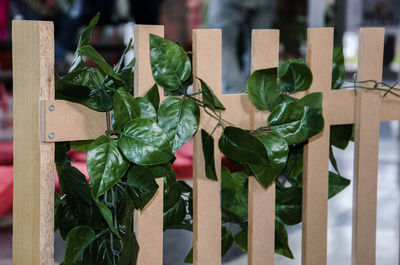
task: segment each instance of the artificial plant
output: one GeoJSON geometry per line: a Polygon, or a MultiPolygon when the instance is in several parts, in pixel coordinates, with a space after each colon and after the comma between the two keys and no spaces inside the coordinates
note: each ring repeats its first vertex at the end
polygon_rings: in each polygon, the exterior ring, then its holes
{"type": "MultiPolygon", "coordinates": [[[[290,60],[275,68],[257,70],[248,79],[246,91],[250,100],[257,109],[270,111],[267,124],[255,130],[244,130],[223,119],[224,106],[205,81],[192,76],[191,61],[180,45],[154,35],[150,35],[150,58],[153,77],[156,83],[143,98],[132,96],[134,59],[123,67],[124,55],[130,48],[130,43],[117,64],[112,68],[90,44],[92,31],[100,17],[96,15],[81,35],[72,65],[68,73],[62,77],[56,76],[56,98],[79,103],[97,111],[104,112],[107,125],[105,134],[92,141],[56,143],[56,166],[59,178],[61,195],[55,193],[55,227],[66,242],[66,251],[63,265],[78,264],[131,265],[136,264],[139,247],[133,231],[133,210],[144,208],[158,189],[156,178],[164,178],[164,229],[184,229],[192,231],[193,215],[193,190],[186,182],[177,180],[172,165],[175,159],[174,153],[188,141],[198,131],[201,108],[218,121],[216,127],[222,127],[223,131],[218,143],[220,150],[231,161],[240,166],[241,172],[231,172],[226,168],[222,168],[222,256],[235,242],[242,250],[247,251],[247,212],[248,176],[254,176],[264,188],[275,182],[277,191],[276,203],[275,252],[293,259],[285,226],[301,222],[303,147],[309,138],[321,132],[324,126],[321,93],[311,93],[299,99],[292,96],[295,92],[308,90],[312,82],[312,74],[303,60],[290,60]],[[67,153],[71,148],[87,152],[87,166],[90,178],[90,183],[79,170],[72,166],[67,153]],[[187,92],[193,81],[200,82],[201,90],[195,93],[187,92]],[[163,87],[166,98],[161,103],[157,85],[163,87]],[[237,224],[240,228],[239,232],[234,233],[229,230],[231,224],[237,224]],[[88,67],[88,59],[94,63],[94,67],[88,67]]],[[[201,131],[207,178],[216,180],[217,176],[214,163],[213,136],[215,129],[211,132],[201,131]]],[[[339,88],[344,79],[344,66],[340,49],[335,49],[332,85],[339,88]]],[[[334,196],[348,185],[350,181],[340,176],[335,162],[336,173],[329,172],[329,197],[334,196]]],[[[332,145],[342,147],[349,141],[335,136],[337,132],[333,128],[332,145]]],[[[191,252],[184,261],[191,263],[191,252]]],[[[340,128],[341,134],[348,129],[340,128]]],[[[331,157],[334,162],[333,151],[331,157]]]]}

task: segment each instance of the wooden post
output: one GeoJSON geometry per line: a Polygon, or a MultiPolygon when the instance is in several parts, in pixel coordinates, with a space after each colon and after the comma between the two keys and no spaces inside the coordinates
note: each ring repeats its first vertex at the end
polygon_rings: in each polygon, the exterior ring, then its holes
{"type": "Polygon", "coordinates": [[[52,22],[29,21],[13,21],[12,26],[13,81],[14,111],[14,171],[13,216],[13,265],[47,265],[54,264],[53,252],[54,246],[54,143],[46,143],[41,139],[40,112],[40,101],[54,99],[54,34],[52,22]]]}
{"type": "MultiPolygon", "coordinates": [[[[134,227],[140,248],[138,259],[138,265],[163,265],[163,195],[164,193],[163,178],[159,178],[155,180],[160,187],[157,192],[143,211],[135,211],[134,227]]],[[[152,75],[150,61],[150,52],[149,35],[150,33],[164,37],[164,26],[159,26],[135,25],[134,44],[134,50],[136,58],[134,96],[143,96],[155,83],[152,75]]],[[[160,89],[160,97],[164,94],[160,89]]]]}
{"type": "MultiPolygon", "coordinates": [[[[323,97],[323,109],[325,121],[324,130],[319,134],[311,138],[308,143],[304,148],[303,194],[303,209],[302,218],[303,222],[302,231],[302,265],[323,265],[327,263],[327,212],[329,169],[329,144],[330,122],[329,116],[324,108],[327,104],[327,97],[323,97]]],[[[313,29],[308,29],[307,63],[311,70],[313,75],[313,83],[308,92],[323,92],[329,95],[331,87],[333,41],[333,29],[325,28],[315,28],[313,29]]]]}
{"type": "MultiPolygon", "coordinates": [[[[248,236],[248,265],[255,265],[262,264],[269,265],[274,265],[274,259],[275,217],[275,183],[264,189],[254,177],[249,177],[249,189],[248,236]]],[[[277,67],[279,62],[279,30],[253,30],[252,35],[252,62],[251,64],[252,72],[258,69],[277,67]]],[[[269,113],[258,111],[252,106],[252,119],[254,121],[252,130],[265,125],[269,113]]]]}
{"type": "MultiPolygon", "coordinates": [[[[194,137],[193,154],[193,250],[193,264],[198,265],[217,265],[221,264],[221,221],[220,198],[221,170],[221,154],[218,147],[218,140],[221,133],[219,129],[213,134],[214,140],[214,146],[215,162],[218,181],[210,180],[206,178],[204,159],[202,151],[201,134],[200,130],[194,137]]],[[[198,77],[205,81],[211,88],[217,97],[221,98],[222,91],[221,84],[221,30],[193,30],[193,76],[198,77]]],[[[210,134],[217,122],[210,117],[202,110],[201,112],[200,127],[210,134]]],[[[200,89],[198,80],[194,80],[194,90],[199,91],[200,89]]]]}
{"type": "MultiPolygon", "coordinates": [[[[357,90],[356,105],[355,130],[355,156],[353,194],[353,226],[352,249],[352,265],[371,265],[375,264],[376,254],[376,227],[377,193],[378,157],[379,137],[380,115],[380,95],[374,91],[367,91],[364,89],[357,90]]],[[[358,71],[357,78],[358,81],[372,80],[381,81],[382,77],[383,50],[384,40],[384,28],[369,29],[365,28],[360,30],[358,71]]],[[[373,88],[373,84],[362,84],[369,85],[373,88]]]]}

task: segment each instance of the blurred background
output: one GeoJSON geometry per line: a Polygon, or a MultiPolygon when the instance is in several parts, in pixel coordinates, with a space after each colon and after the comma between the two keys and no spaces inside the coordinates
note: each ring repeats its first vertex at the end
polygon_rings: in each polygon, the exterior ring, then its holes
{"type": "MultiPolygon", "coordinates": [[[[306,27],[335,27],[335,46],[344,44],[344,50],[347,74],[350,79],[357,68],[358,32],[360,27],[386,27],[383,80],[390,82],[400,80],[400,0],[236,0],[18,0],[0,0],[0,265],[11,265],[12,209],[12,110],[13,102],[12,87],[11,20],[17,19],[54,21],[55,29],[55,67],[57,74],[64,75],[73,59],[73,55],[81,30],[97,12],[101,13],[100,23],[94,33],[92,44],[106,59],[112,65],[116,63],[133,34],[134,24],[165,24],[165,37],[181,44],[187,50],[191,49],[192,36],[191,31],[196,28],[221,28],[223,32],[223,93],[241,93],[245,87],[245,82],[250,72],[250,47],[251,29],[275,28],[280,30],[280,59],[286,59],[304,57],[306,49],[306,27]]],[[[377,264],[399,264],[399,249],[400,175],[399,122],[381,123],[381,139],[379,164],[377,254],[377,264]]],[[[328,264],[351,264],[351,223],[352,187],[348,187],[345,191],[329,202],[328,257],[328,264]]],[[[179,231],[166,231],[164,239],[164,265],[180,265],[191,246],[191,233],[179,231]]],[[[290,227],[290,244],[296,257],[295,262],[277,255],[276,264],[301,264],[301,225],[290,227]]],[[[353,148],[351,144],[345,151],[336,151],[340,168],[346,178],[352,179],[353,161],[353,148]]],[[[191,160],[190,145],[177,156],[181,162],[176,169],[179,177],[191,181],[191,160]]],[[[246,257],[238,248],[233,248],[224,259],[225,264],[237,265],[247,264],[246,257]]],[[[55,259],[56,264],[63,260],[64,244],[56,234],[55,259]]],[[[82,165],[86,165],[83,158],[82,165]]]]}

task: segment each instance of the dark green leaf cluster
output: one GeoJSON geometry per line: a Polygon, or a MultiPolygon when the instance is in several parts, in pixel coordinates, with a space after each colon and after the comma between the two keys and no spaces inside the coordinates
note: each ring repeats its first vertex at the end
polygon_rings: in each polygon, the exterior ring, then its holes
{"type": "MultiPolygon", "coordinates": [[[[107,127],[105,134],[90,142],[57,143],[55,159],[61,187],[61,197],[56,194],[55,215],[55,227],[66,241],[66,256],[63,264],[98,264],[131,265],[136,264],[139,247],[133,231],[133,209],[142,210],[158,190],[156,178],[164,178],[164,229],[178,229],[193,230],[193,189],[185,181],[177,181],[172,165],[175,159],[174,153],[193,137],[199,127],[201,109],[216,121],[216,126],[212,132],[201,131],[206,177],[214,181],[219,178],[215,168],[213,132],[219,127],[224,130],[217,144],[222,153],[230,160],[241,167],[242,171],[233,173],[224,167],[222,171],[221,209],[222,213],[222,256],[226,253],[234,243],[247,252],[248,210],[248,176],[254,176],[264,188],[275,182],[277,194],[276,205],[275,252],[293,259],[285,226],[301,222],[303,156],[303,147],[309,138],[321,132],[324,126],[321,93],[310,93],[299,99],[291,95],[297,92],[307,90],[312,82],[312,73],[303,60],[290,60],[275,68],[256,70],[247,81],[247,92],[250,100],[257,109],[270,111],[266,125],[254,130],[245,130],[234,126],[221,116],[225,108],[206,82],[192,75],[191,61],[181,46],[158,36],[150,35],[150,59],[153,76],[156,83],[143,98],[132,96],[134,59],[123,68],[124,55],[130,48],[130,43],[118,63],[112,68],[90,44],[92,30],[100,17],[96,15],[80,38],[73,64],[68,74],[62,77],[56,76],[56,99],[63,99],[82,104],[97,111],[105,112],[107,127]],[[72,166],[67,154],[70,147],[87,152],[87,166],[90,178],[89,183],[81,172],[72,166]],[[189,94],[189,87],[195,79],[200,85],[200,92],[189,94]],[[166,99],[161,102],[157,85],[163,87],[166,99]],[[230,230],[231,224],[237,224],[241,230],[234,233],[230,230]],[[90,68],[87,62],[93,62],[95,66],[90,68]]],[[[329,172],[329,197],[336,195],[348,185],[349,181],[339,175],[331,147],[331,160],[338,174],[329,172]]],[[[344,67],[340,52],[335,50],[332,86],[340,87],[344,78],[344,67]]],[[[348,128],[332,127],[331,144],[344,149],[348,141],[343,135],[350,137],[348,128]]],[[[184,261],[188,263],[192,262],[192,250],[184,261]]]]}

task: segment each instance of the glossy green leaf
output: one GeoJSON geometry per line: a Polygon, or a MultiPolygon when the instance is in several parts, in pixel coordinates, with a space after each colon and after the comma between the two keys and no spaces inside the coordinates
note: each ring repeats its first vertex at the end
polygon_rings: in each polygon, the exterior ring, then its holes
{"type": "Polygon", "coordinates": [[[125,124],[130,121],[136,118],[139,118],[141,114],[141,109],[138,102],[131,94],[120,88],[114,94],[113,100],[114,112],[115,121],[119,129],[120,128],[124,128],[125,124]]]}
{"type": "Polygon", "coordinates": [[[267,110],[271,111],[272,109],[283,101],[283,97],[280,93],[278,86],[277,79],[277,68],[270,68],[268,69],[263,69],[254,71],[251,75],[247,82],[246,87],[249,98],[252,103],[257,109],[262,110],[267,110]]]}
{"type": "Polygon", "coordinates": [[[87,153],[86,152],[88,151],[90,144],[94,141],[92,140],[83,140],[79,141],[71,141],[70,143],[71,149],[77,150],[78,151],[87,153]]]}
{"type": "Polygon", "coordinates": [[[285,62],[279,66],[278,76],[280,79],[280,90],[284,92],[293,93],[307,90],[311,85],[313,79],[311,71],[307,65],[306,65],[302,59],[292,59],[285,62]]]}
{"type": "Polygon", "coordinates": [[[123,132],[119,141],[119,145],[126,158],[132,162],[141,165],[153,165],[167,162],[171,160],[173,156],[172,149],[170,145],[168,137],[154,120],[155,119],[143,118],[138,118],[127,123],[124,128],[123,132]]]}
{"type": "Polygon", "coordinates": [[[191,65],[190,60],[181,46],[164,38],[151,34],[150,35],[150,60],[153,77],[156,83],[167,90],[171,91],[179,89],[183,89],[183,84],[189,77],[191,73],[191,65]]]}
{"type": "Polygon", "coordinates": [[[66,241],[66,247],[65,254],[64,265],[75,265],[82,260],[85,251],[95,239],[96,237],[95,233],[91,227],[85,226],[78,226],[71,230],[68,234],[66,241]]]}
{"type": "Polygon", "coordinates": [[[138,106],[139,106],[140,112],[140,117],[143,118],[151,118],[155,120],[157,119],[157,114],[156,110],[151,102],[147,99],[143,97],[136,97],[135,100],[136,101],[138,106]]]}
{"type": "Polygon", "coordinates": [[[225,108],[218,98],[216,96],[212,90],[202,79],[198,78],[197,78],[200,82],[201,85],[202,99],[203,102],[206,106],[214,111],[221,111],[225,110],[225,108]]]}
{"type": "Polygon", "coordinates": [[[218,180],[216,171],[215,167],[214,146],[214,140],[212,136],[208,134],[205,130],[202,129],[201,132],[202,147],[203,151],[205,168],[206,176],[208,179],[216,181],[218,180]]]}
{"type": "Polygon", "coordinates": [[[332,89],[336,90],[341,88],[344,82],[346,76],[344,58],[343,50],[343,46],[339,46],[334,48],[333,53],[332,77],[332,89]]]}
{"type": "Polygon", "coordinates": [[[128,171],[127,176],[127,182],[130,188],[129,191],[130,196],[131,196],[135,206],[135,208],[142,210],[147,204],[151,200],[158,189],[158,185],[155,180],[154,176],[151,170],[143,166],[134,166],[128,171]]]}
{"type": "MultiPolygon", "coordinates": [[[[124,82],[124,83],[122,86],[123,89],[127,92],[132,93],[134,85],[134,78],[133,67],[130,67],[128,66],[132,64],[131,62],[130,64],[122,69],[118,75],[124,82]]],[[[133,57],[132,62],[135,62],[135,58],[134,59],[133,57]]]]}
{"type": "Polygon", "coordinates": [[[262,142],[244,130],[234,127],[226,127],[223,132],[219,141],[219,147],[222,153],[226,155],[230,159],[234,161],[238,162],[242,164],[248,164],[261,165],[268,166],[270,163],[268,157],[267,152],[262,142]]]}
{"type": "Polygon", "coordinates": [[[294,225],[300,223],[302,219],[302,189],[293,185],[292,187],[282,189],[277,192],[276,203],[276,216],[279,217],[282,222],[287,225],[294,225]]]}
{"type": "MultiPolygon", "coordinates": [[[[283,103],[279,105],[273,110],[268,118],[268,123],[272,131],[282,136],[286,140],[289,145],[300,143],[322,131],[324,125],[324,121],[322,115],[322,109],[313,107],[318,104],[314,102],[312,105],[303,105],[301,100],[297,102],[283,103]]],[[[318,93],[313,96],[308,97],[310,98],[319,98],[318,93]]]]}
{"type": "Polygon", "coordinates": [[[92,193],[94,197],[98,197],[115,185],[125,174],[129,166],[129,162],[123,156],[118,147],[118,140],[112,139],[105,136],[99,136],[91,145],[87,154],[87,166],[89,174],[91,178],[92,193]]]}
{"type": "Polygon", "coordinates": [[[330,141],[331,145],[332,145],[343,150],[348,146],[348,144],[351,140],[353,132],[353,124],[348,124],[344,125],[334,125],[330,127],[330,141]]]}
{"type": "Polygon", "coordinates": [[[122,68],[123,63],[125,58],[126,53],[131,49],[132,41],[132,37],[129,41],[129,42],[127,46],[123,52],[123,53],[120,58],[118,62],[114,67],[114,71],[117,73],[119,73],[122,68]]]}
{"type": "Polygon", "coordinates": [[[221,237],[221,256],[224,256],[231,247],[233,245],[233,241],[234,241],[233,235],[227,228],[223,226],[222,228],[221,237]]]}
{"type": "Polygon", "coordinates": [[[333,149],[331,144],[329,147],[329,159],[333,167],[338,174],[340,174],[336,159],[334,155],[333,149]]]}
{"type": "Polygon", "coordinates": [[[185,258],[184,261],[185,264],[193,264],[193,248],[191,248],[191,249],[185,258]]]}
{"type": "Polygon", "coordinates": [[[164,198],[164,206],[163,217],[164,229],[169,227],[173,227],[178,224],[182,222],[186,215],[185,203],[181,196],[182,191],[179,183],[175,182],[174,184],[170,185],[165,185],[164,198]]]}
{"type": "Polygon", "coordinates": [[[269,166],[252,165],[252,164],[249,165],[256,178],[259,182],[264,188],[268,187],[270,184],[274,182],[280,172],[281,172],[285,165],[287,160],[289,149],[288,145],[285,139],[276,133],[271,132],[266,134],[256,135],[254,136],[261,142],[262,142],[267,152],[268,157],[269,161],[269,166]]]}
{"type": "Polygon", "coordinates": [[[288,244],[288,236],[286,228],[283,222],[277,217],[275,217],[275,253],[282,255],[289,258],[294,259],[293,255],[288,244]]]}
{"type": "Polygon", "coordinates": [[[156,111],[157,112],[159,108],[160,101],[160,97],[158,87],[155,83],[150,90],[145,94],[144,98],[146,98],[153,106],[156,111]]]}
{"type": "Polygon", "coordinates": [[[233,235],[234,239],[234,241],[239,248],[244,252],[247,252],[248,250],[248,234],[247,230],[242,230],[236,234],[233,235]]]}
{"type": "Polygon", "coordinates": [[[96,198],[94,200],[102,217],[103,217],[107,224],[110,230],[118,237],[120,236],[115,228],[113,221],[113,215],[110,209],[103,203],[96,198]]]}
{"type": "Polygon", "coordinates": [[[101,70],[117,83],[118,84],[123,86],[124,82],[108,63],[105,60],[92,46],[88,45],[85,45],[80,47],[79,52],[82,56],[86,56],[99,66],[101,70]]]}
{"type": "Polygon", "coordinates": [[[88,87],[67,82],[62,79],[57,75],[55,75],[55,98],[58,99],[63,100],[67,100],[69,101],[83,104],[83,103],[89,96],[91,91],[89,87],[88,87]]]}
{"type": "Polygon", "coordinates": [[[331,198],[339,193],[343,190],[350,184],[350,180],[343,177],[339,175],[332,172],[329,172],[329,198],[331,198]]]}
{"type": "Polygon", "coordinates": [[[200,111],[198,106],[194,100],[190,99],[181,98],[175,97],[167,97],[162,103],[160,107],[159,112],[158,119],[159,125],[167,135],[169,140],[171,144],[173,153],[174,153],[189,140],[191,139],[197,130],[199,125],[200,115],[200,111]]]}

